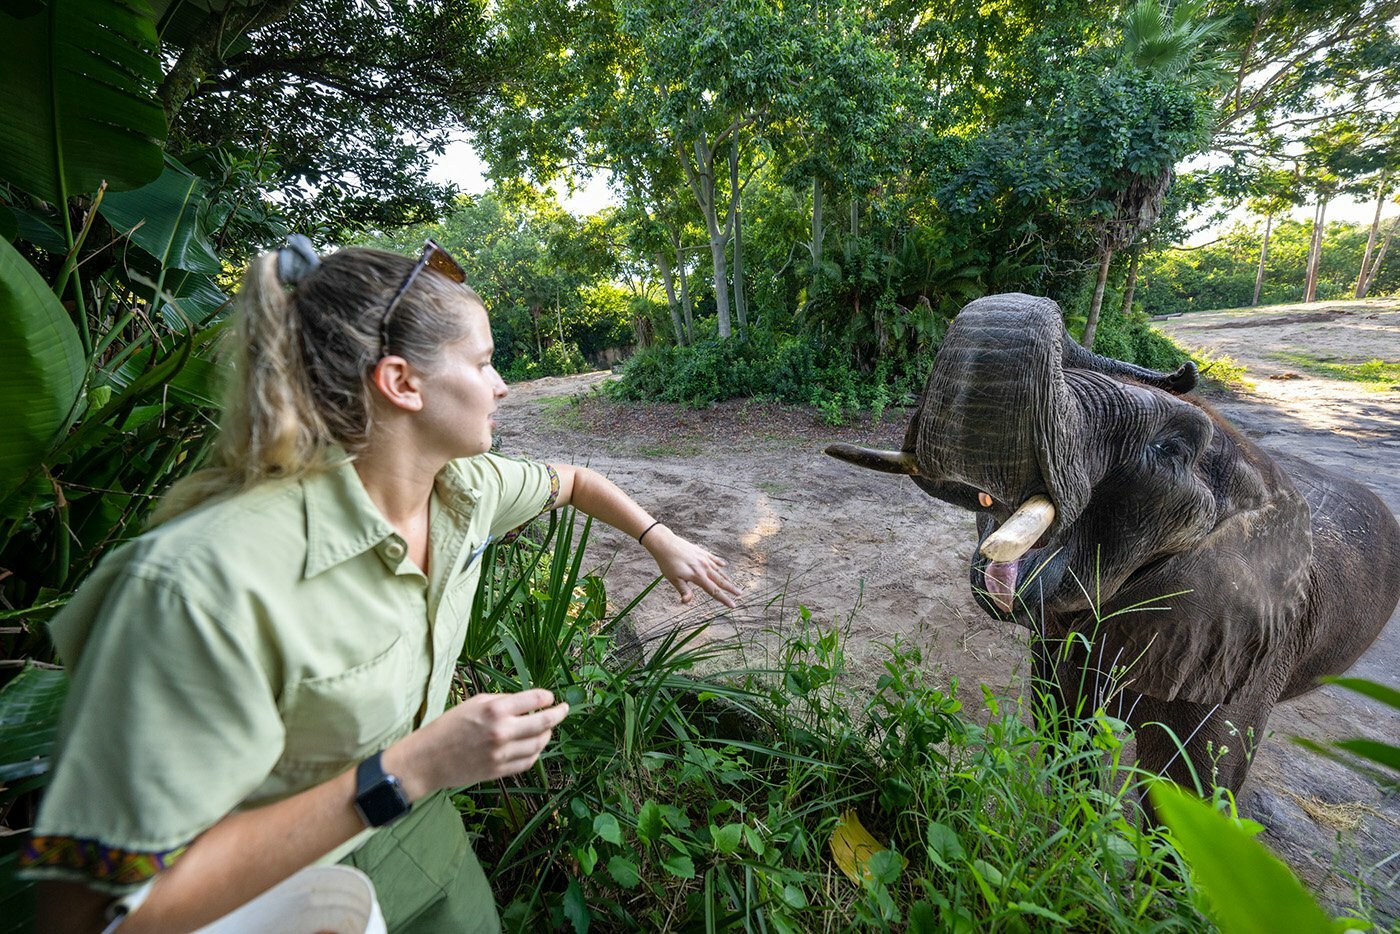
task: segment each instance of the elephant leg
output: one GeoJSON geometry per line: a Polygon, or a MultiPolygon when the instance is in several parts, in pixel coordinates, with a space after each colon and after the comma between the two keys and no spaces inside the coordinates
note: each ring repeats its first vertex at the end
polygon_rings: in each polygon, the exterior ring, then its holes
{"type": "Polygon", "coordinates": [[[1185,787],[1208,793],[1214,784],[1237,794],[1245,779],[1254,751],[1262,741],[1272,703],[1262,699],[1238,702],[1230,705],[1210,705],[1179,701],[1164,701],[1142,695],[1131,719],[1136,731],[1138,763],[1145,769],[1164,776],[1185,787]]]}

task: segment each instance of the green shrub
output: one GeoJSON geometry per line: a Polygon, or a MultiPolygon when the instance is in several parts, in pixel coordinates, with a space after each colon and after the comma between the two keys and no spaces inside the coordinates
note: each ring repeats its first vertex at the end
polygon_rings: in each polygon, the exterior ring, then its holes
{"type": "Polygon", "coordinates": [[[545,347],[541,364],[545,376],[564,376],[585,372],[589,368],[577,343],[556,341],[545,347]]]}
{"type": "Polygon", "coordinates": [[[918,651],[895,642],[877,656],[883,672],[872,687],[855,687],[841,631],[819,626],[804,609],[778,640],[771,668],[742,663],[735,670],[714,670],[724,659],[743,662],[730,643],[704,640],[704,622],[660,633],[646,648],[624,639],[628,609],[609,617],[603,582],[580,572],[588,528],[579,537],[568,515],[539,544],[490,551],[466,652],[471,680],[483,691],[549,686],[572,706],[538,768],[506,784],[474,786],[457,799],[496,891],[507,929],[597,931],[683,929],[800,931],[833,929],[1020,930],[1056,925],[1095,931],[1201,930],[1203,923],[1174,851],[1156,834],[1139,830],[1134,773],[1119,763],[1125,728],[1101,712],[1064,730],[982,690],[982,725],[964,717],[955,686],[930,683],[918,651]],[[855,861],[859,880],[842,875],[831,855],[833,834],[850,813],[881,842],[855,861]]]}
{"type": "Polygon", "coordinates": [[[932,353],[905,365],[881,359],[869,373],[857,369],[842,348],[816,337],[780,335],[757,331],[748,340],[705,338],[688,347],[652,347],[636,353],[624,366],[621,380],[610,384],[610,392],[624,400],[672,402],[698,408],[736,397],[757,397],[817,408],[830,423],[840,424],[858,410],[884,411],[889,405],[912,401],[920,390],[932,353]]]}
{"type": "Polygon", "coordinates": [[[1141,314],[1124,315],[1114,312],[1103,315],[1095,335],[1094,350],[1100,354],[1156,370],[1165,371],[1173,370],[1187,360],[1189,355],[1171,339],[1151,327],[1146,316],[1141,314]]]}

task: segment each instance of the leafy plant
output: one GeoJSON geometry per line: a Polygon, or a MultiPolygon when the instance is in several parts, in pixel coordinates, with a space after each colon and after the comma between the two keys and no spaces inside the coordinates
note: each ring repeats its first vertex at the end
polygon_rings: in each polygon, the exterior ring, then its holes
{"type": "Polygon", "coordinates": [[[804,609],[791,629],[776,634],[772,665],[717,669],[738,647],[708,640],[703,618],[633,644],[626,623],[632,604],[609,616],[601,579],[582,573],[587,539],[566,515],[543,539],[495,552],[483,572],[481,629],[492,619],[498,636],[471,640],[471,670],[486,691],[548,684],[572,706],[537,770],[501,787],[470,788],[456,798],[494,880],[508,930],[571,927],[574,931],[738,927],[796,932],[836,924],[929,931],[1058,924],[1104,930],[1197,930],[1200,922],[1169,846],[1136,826],[1133,774],[1111,754],[1109,771],[1091,783],[1065,762],[1095,765],[1123,744],[1122,725],[1100,716],[1061,736],[1046,723],[1024,721],[1021,707],[984,694],[986,725],[964,719],[954,693],[928,684],[918,652],[897,643],[886,647],[882,674],[871,689],[855,688],[840,629],[818,627],[804,609]],[[863,848],[859,882],[837,877],[827,843],[839,826],[857,818],[881,844],[863,848]]]}
{"type": "Polygon", "coordinates": [[[1284,930],[1301,934],[1327,934],[1371,927],[1368,923],[1351,919],[1332,920],[1289,869],[1235,821],[1220,814],[1208,804],[1164,781],[1153,786],[1150,792],[1154,804],[1206,896],[1222,934],[1269,934],[1284,930]]]}

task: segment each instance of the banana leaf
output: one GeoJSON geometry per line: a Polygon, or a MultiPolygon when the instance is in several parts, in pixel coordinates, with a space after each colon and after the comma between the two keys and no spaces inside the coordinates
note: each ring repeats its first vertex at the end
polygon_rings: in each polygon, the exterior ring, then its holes
{"type": "Polygon", "coordinates": [[[61,256],[69,249],[61,229],[62,219],[55,213],[32,211],[19,208],[11,208],[16,220],[18,238],[33,244],[47,251],[61,256]]]}
{"type": "Polygon", "coordinates": [[[157,178],[162,170],[166,120],[156,92],[163,75],[153,17],[143,0],[51,0],[42,12],[19,19],[0,11],[0,125],[0,178],[51,204],[63,205],[71,195],[96,191],[104,180],[112,191],[137,188],[157,178]]]}
{"type": "Polygon", "coordinates": [[[18,237],[18,221],[13,211],[7,207],[0,206],[0,238],[8,242],[12,242],[18,237]]]}
{"type": "Polygon", "coordinates": [[[209,242],[200,207],[205,203],[201,181],[182,167],[170,164],[155,181],[136,190],[108,193],[98,210],[117,230],[158,261],[163,267],[213,275],[221,271],[221,264],[209,242]]]}
{"type": "MultiPolygon", "coordinates": [[[[224,382],[228,375],[227,366],[220,362],[218,354],[219,341],[229,324],[221,321],[191,334],[188,338],[192,352],[187,360],[163,385],[173,399],[196,406],[217,407],[224,382]]],[[[116,390],[125,390],[150,370],[158,354],[154,348],[141,350],[109,374],[109,384],[116,390]]]]}
{"type": "Polygon", "coordinates": [[[0,691],[0,783],[11,784],[18,780],[47,772],[49,757],[68,685],[66,675],[61,671],[29,665],[0,691]]]}
{"type": "Polygon", "coordinates": [[[7,365],[0,369],[0,502],[4,502],[39,464],[68,420],[77,403],[86,372],[86,363],[77,332],[68,314],[38,274],[8,242],[0,241],[0,347],[4,348],[7,365]]]}

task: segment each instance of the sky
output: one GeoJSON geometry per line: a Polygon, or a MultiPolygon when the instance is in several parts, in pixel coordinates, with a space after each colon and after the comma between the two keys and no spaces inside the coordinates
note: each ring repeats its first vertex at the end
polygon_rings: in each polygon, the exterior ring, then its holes
{"type": "MultiPolygon", "coordinates": [[[[485,175],[485,166],[466,137],[460,137],[452,141],[429,174],[430,180],[454,183],[467,193],[478,194],[490,187],[485,175]]],[[[584,216],[595,213],[607,205],[615,203],[608,188],[606,173],[600,173],[579,191],[570,196],[560,187],[555,190],[565,208],[575,215],[584,216]]]]}
{"type": "MultiPolygon", "coordinates": [[[[454,182],[466,192],[475,194],[486,190],[485,166],[467,139],[463,137],[451,142],[429,175],[433,180],[454,182]]],[[[556,191],[566,209],[577,215],[589,215],[615,202],[607,184],[606,173],[601,173],[573,195],[568,195],[560,189],[556,191]]],[[[1374,217],[1374,201],[1361,202],[1347,197],[1338,197],[1328,204],[1327,221],[1344,221],[1369,225],[1374,217]]],[[[1215,239],[1236,222],[1248,220],[1248,212],[1241,206],[1233,211],[1222,224],[1198,232],[1189,238],[1186,245],[1199,245],[1215,239]]],[[[1311,221],[1314,205],[1305,205],[1292,210],[1291,217],[1302,222],[1311,221]]],[[[1383,217],[1393,217],[1396,213],[1395,204],[1388,204],[1383,217]]]]}

